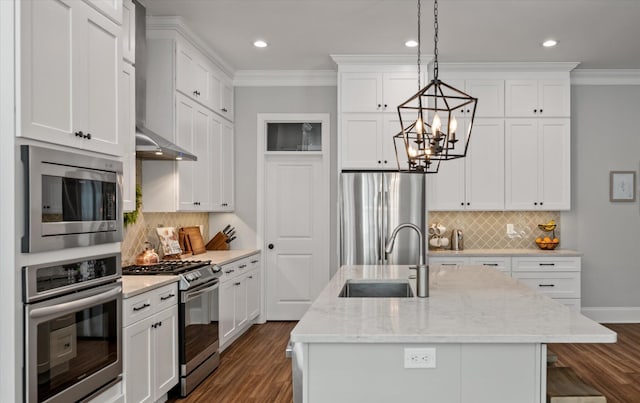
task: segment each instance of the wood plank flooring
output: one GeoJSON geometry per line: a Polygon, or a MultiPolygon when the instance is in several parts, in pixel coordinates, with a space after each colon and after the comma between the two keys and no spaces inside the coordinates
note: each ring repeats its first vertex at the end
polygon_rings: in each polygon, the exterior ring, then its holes
{"type": "MultiPolygon", "coordinates": [[[[175,403],[292,403],[291,366],[284,353],[291,331],[296,322],[269,322],[261,325],[255,325],[222,354],[220,367],[186,398],[169,400],[175,403]]],[[[613,324],[605,325],[618,333],[618,342],[614,344],[550,344],[548,348],[559,356],[557,366],[570,366],[584,380],[605,395],[608,403],[640,403],[640,324],[613,324]]]]}
{"type": "Polygon", "coordinates": [[[618,333],[618,341],[614,344],[552,344],[547,347],[559,356],[556,366],[567,366],[574,369],[578,376],[601,392],[607,399],[607,403],[635,403],[640,402],[640,324],[605,324],[609,328],[618,333]]]}
{"type": "Polygon", "coordinates": [[[261,325],[254,325],[241,337],[222,353],[219,367],[185,399],[173,399],[169,402],[190,403],[203,402],[212,403],[292,403],[291,363],[289,359],[285,357],[285,351],[291,330],[295,327],[296,322],[269,322],[261,325]]]}

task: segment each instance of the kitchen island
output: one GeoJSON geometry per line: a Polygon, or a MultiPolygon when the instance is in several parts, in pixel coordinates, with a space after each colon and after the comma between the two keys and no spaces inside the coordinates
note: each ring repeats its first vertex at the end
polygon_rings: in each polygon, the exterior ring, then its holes
{"type": "MultiPolygon", "coordinates": [[[[546,343],[614,343],[617,335],[603,326],[533,290],[494,269],[477,266],[462,266],[432,269],[430,275],[430,298],[344,298],[338,296],[348,280],[397,281],[407,280],[414,272],[406,266],[344,266],[336,274],[291,333],[294,374],[294,394],[298,402],[353,402],[516,403],[541,403],[546,401],[546,343]]],[[[410,281],[415,296],[415,279],[410,281]]]]}

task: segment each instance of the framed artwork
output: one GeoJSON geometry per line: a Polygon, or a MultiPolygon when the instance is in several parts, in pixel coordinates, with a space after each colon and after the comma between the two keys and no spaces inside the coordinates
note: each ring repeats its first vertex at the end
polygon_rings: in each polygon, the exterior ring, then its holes
{"type": "Polygon", "coordinates": [[[636,198],[636,171],[610,171],[610,202],[635,202],[636,198]]]}

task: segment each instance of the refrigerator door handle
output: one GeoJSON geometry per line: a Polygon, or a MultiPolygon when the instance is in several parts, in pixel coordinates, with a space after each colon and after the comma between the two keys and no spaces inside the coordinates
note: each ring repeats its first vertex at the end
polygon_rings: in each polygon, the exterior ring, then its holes
{"type": "Polygon", "coordinates": [[[382,230],[378,231],[377,248],[377,264],[383,264],[383,258],[382,254],[384,249],[381,245],[383,233],[382,214],[383,210],[382,201],[382,191],[378,191],[376,199],[376,213],[378,217],[379,228],[382,230]]]}
{"type": "Polygon", "coordinates": [[[382,211],[384,216],[382,218],[382,229],[381,234],[382,242],[381,246],[382,252],[382,263],[387,265],[387,254],[385,250],[388,238],[389,230],[388,225],[390,221],[389,200],[389,191],[385,189],[382,193],[382,211]]]}

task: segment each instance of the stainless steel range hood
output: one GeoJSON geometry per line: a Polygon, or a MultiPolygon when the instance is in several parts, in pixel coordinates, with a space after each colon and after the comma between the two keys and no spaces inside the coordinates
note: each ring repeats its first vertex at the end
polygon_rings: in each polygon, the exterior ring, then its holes
{"type": "Polygon", "coordinates": [[[146,125],[146,82],[147,60],[146,37],[146,9],[139,2],[134,1],[136,9],[136,47],[135,51],[136,67],[136,157],[141,159],[164,160],[181,160],[196,161],[197,157],[186,150],[176,145],[161,135],[149,129],[146,125]]]}

